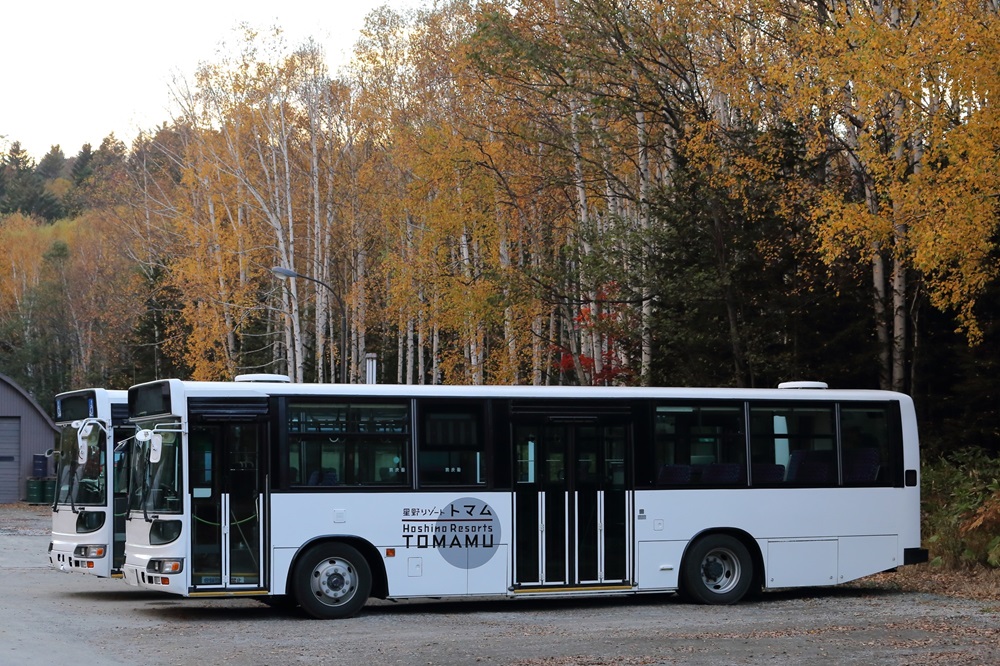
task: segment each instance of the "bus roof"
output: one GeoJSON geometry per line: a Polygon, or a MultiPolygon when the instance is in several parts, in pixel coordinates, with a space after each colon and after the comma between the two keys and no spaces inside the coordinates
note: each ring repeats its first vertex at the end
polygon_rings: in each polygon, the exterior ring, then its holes
{"type": "Polygon", "coordinates": [[[889,391],[869,389],[832,389],[798,385],[794,388],[720,388],[688,387],[608,387],[562,386],[361,384],[334,384],[274,382],[214,382],[167,379],[137,385],[133,388],[170,382],[174,390],[181,389],[189,396],[206,397],[221,395],[256,397],[277,396],[336,396],[370,398],[375,397],[472,398],[516,399],[520,398],[553,399],[768,399],[818,401],[849,400],[911,400],[905,394],[889,391]]]}

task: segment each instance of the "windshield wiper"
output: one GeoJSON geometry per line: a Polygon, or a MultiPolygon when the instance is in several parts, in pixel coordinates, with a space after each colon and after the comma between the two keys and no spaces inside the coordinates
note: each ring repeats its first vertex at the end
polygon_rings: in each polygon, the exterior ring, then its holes
{"type": "Polygon", "coordinates": [[[67,492],[69,496],[72,512],[75,514],[80,513],[75,506],[75,498],[76,492],[78,463],[75,462],[71,464],[70,471],[68,488],[67,492]]]}
{"type": "Polygon", "coordinates": [[[148,494],[150,489],[147,476],[144,469],[144,476],[142,492],[140,498],[140,502],[142,506],[144,518],[146,522],[152,522],[148,512],[148,494]]]}

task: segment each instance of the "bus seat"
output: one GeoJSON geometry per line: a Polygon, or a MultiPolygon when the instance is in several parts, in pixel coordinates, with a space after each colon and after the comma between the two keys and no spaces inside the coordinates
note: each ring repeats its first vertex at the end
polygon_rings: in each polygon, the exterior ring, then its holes
{"type": "Polygon", "coordinates": [[[818,484],[827,485],[834,481],[832,467],[828,461],[819,459],[805,458],[799,465],[794,481],[803,484],[818,484]]]}
{"type": "Polygon", "coordinates": [[[310,474],[308,485],[313,486],[330,486],[337,485],[338,481],[338,475],[336,469],[330,468],[331,469],[315,470],[310,474]]]}
{"type": "Polygon", "coordinates": [[[792,452],[789,460],[787,478],[788,482],[798,484],[820,484],[825,485],[835,481],[833,451],[800,449],[792,452]]]}
{"type": "Polygon", "coordinates": [[[692,475],[692,469],[690,465],[677,465],[665,464],[659,469],[657,480],[657,485],[684,485],[690,483],[692,475]]]}
{"type": "Polygon", "coordinates": [[[779,484],[784,482],[785,476],[785,465],[777,464],[754,463],[751,468],[751,472],[752,476],[751,480],[753,484],[779,484]]]}
{"type": "Polygon", "coordinates": [[[801,464],[804,459],[807,452],[806,450],[795,450],[791,452],[788,462],[786,480],[786,481],[793,482],[795,481],[801,464]]]}
{"type": "Polygon", "coordinates": [[[856,484],[871,483],[877,480],[880,467],[880,457],[878,449],[866,447],[855,449],[848,449],[843,452],[843,476],[845,484],[856,484]]]}
{"type": "Polygon", "coordinates": [[[706,466],[701,477],[701,483],[705,484],[722,485],[745,484],[746,480],[745,467],[738,463],[713,463],[706,466]]]}

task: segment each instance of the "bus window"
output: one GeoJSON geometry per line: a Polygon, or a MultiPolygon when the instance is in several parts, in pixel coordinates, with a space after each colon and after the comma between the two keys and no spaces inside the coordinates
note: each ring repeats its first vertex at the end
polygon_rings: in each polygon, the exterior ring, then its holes
{"type": "Polygon", "coordinates": [[[815,406],[784,405],[750,405],[751,481],[754,485],[777,485],[838,486],[838,472],[835,433],[835,413],[833,405],[815,406]]]}
{"type": "Polygon", "coordinates": [[[302,403],[289,405],[287,463],[289,468],[291,485],[315,488],[358,485],[409,486],[408,452],[410,447],[408,402],[362,404],[336,403],[302,403]]]}
{"type": "Polygon", "coordinates": [[[657,405],[655,413],[654,457],[657,470],[657,486],[746,486],[746,442],[742,404],[719,404],[715,405],[657,405]]]}
{"type": "Polygon", "coordinates": [[[881,405],[848,405],[841,405],[841,449],[843,482],[844,486],[890,486],[895,484],[891,439],[890,415],[886,407],[881,405]]]}
{"type": "Polygon", "coordinates": [[[181,439],[176,432],[166,431],[162,433],[162,452],[159,462],[150,462],[147,468],[148,482],[148,492],[146,498],[146,510],[150,512],[169,513],[179,513],[182,509],[181,501],[183,482],[181,447],[181,439]]]}
{"type": "Polygon", "coordinates": [[[131,467],[130,446],[128,440],[134,436],[135,428],[130,426],[116,426],[115,437],[118,441],[113,451],[113,482],[114,494],[122,496],[127,495],[129,487],[129,479],[131,467]]]}
{"type": "Polygon", "coordinates": [[[486,484],[484,438],[482,434],[482,419],[480,406],[448,405],[422,406],[420,413],[420,437],[418,441],[418,478],[421,486],[480,486],[486,484]]]}

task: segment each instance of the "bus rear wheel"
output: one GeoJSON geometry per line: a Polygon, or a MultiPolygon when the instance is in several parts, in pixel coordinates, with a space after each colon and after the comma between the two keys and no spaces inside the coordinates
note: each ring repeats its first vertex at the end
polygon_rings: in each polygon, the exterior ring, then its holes
{"type": "Polygon", "coordinates": [[[736,538],[725,534],[713,534],[703,537],[694,543],[684,559],[681,571],[681,581],[682,591],[687,598],[702,604],[733,604],[743,598],[749,590],[754,578],[753,561],[746,546],[736,538]]]}
{"type": "Polygon", "coordinates": [[[324,543],[312,547],[302,555],[295,569],[293,584],[296,599],[306,613],[318,619],[340,619],[352,616],[364,606],[370,594],[372,580],[370,568],[364,557],[353,547],[340,543],[324,543]]]}

